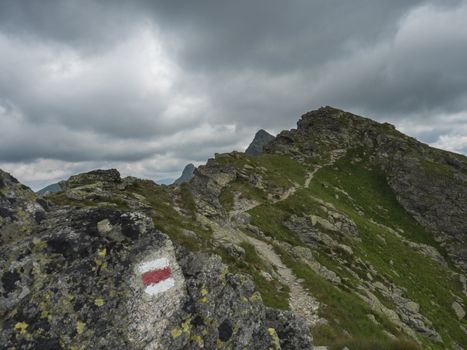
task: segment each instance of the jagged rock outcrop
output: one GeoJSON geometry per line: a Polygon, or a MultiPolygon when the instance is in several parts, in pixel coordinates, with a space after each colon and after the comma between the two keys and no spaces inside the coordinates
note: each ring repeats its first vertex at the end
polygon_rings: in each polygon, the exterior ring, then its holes
{"type": "MultiPolygon", "coordinates": [[[[0,342],[5,348],[32,349],[85,348],[102,349],[114,348],[149,349],[190,349],[226,347],[240,349],[254,345],[255,349],[283,348],[287,349],[311,349],[310,339],[301,322],[291,313],[266,308],[249,276],[239,274],[232,274],[217,256],[204,253],[194,253],[174,244],[166,235],[155,229],[150,218],[142,212],[105,207],[98,208],[88,207],[53,206],[40,221],[28,225],[29,232],[13,241],[4,241],[0,247],[0,342]],[[163,289],[157,283],[147,284],[147,278],[157,278],[157,273],[145,277],[142,266],[156,266],[165,260],[171,283],[163,289]]],[[[124,182],[116,170],[103,171],[99,170],[73,177],[61,184],[71,199],[77,198],[75,191],[86,193],[84,200],[89,200],[92,188],[98,195],[120,188],[124,182]]],[[[35,195],[7,174],[2,173],[2,199],[19,198],[13,210],[35,203],[35,195]]],[[[5,233],[2,226],[2,238],[5,233]]]]}
{"type": "Polygon", "coordinates": [[[36,198],[34,192],[26,186],[21,184],[13,177],[0,169],[0,244],[6,243],[20,239],[30,233],[33,226],[41,222],[45,217],[45,212],[48,208],[47,202],[41,199],[36,198]]]}
{"type": "Polygon", "coordinates": [[[245,151],[246,154],[253,155],[258,155],[262,153],[263,151],[263,147],[271,141],[274,140],[275,137],[264,130],[260,129],[255,135],[253,140],[250,144],[245,151]]]}
{"type": "Polygon", "coordinates": [[[175,180],[173,184],[178,185],[188,182],[193,178],[196,167],[191,163],[185,166],[180,177],[175,180]]]}

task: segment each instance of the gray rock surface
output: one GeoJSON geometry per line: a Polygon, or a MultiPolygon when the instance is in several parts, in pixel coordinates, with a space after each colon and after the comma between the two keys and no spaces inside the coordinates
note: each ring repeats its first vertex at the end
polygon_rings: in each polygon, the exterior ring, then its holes
{"type": "Polygon", "coordinates": [[[451,306],[454,311],[456,315],[459,320],[462,320],[466,314],[465,310],[464,309],[461,304],[460,304],[456,301],[454,301],[451,306]]]}
{"type": "Polygon", "coordinates": [[[245,151],[246,154],[253,155],[258,155],[262,153],[263,153],[263,147],[271,141],[274,140],[275,137],[264,130],[260,129],[255,135],[254,139],[253,140],[245,151]]]}
{"type": "Polygon", "coordinates": [[[192,164],[190,163],[185,166],[180,177],[175,180],[173,184],[178,185],[188,182],[193,178],[196,167],[192,164]]]}
{"type": "MultiPolygon", "coordinates": [[[[167,236],[154,228],[152,221],[145,213],[137,211],[124,211],[114,208],[82,207],[51,207],[40,222],[30,223],[28,234],[13,241],[4,241],[0,247],[0,343],[6,348],[27,349],[110,349],[177,349],[224,348],[241,349],[253,347],[257,349],[312,349],[311,340],[302,322],[289,312],[266,308],[251,279],[246,275],[230,273],[219,257],[211,254],[191,252],[174,244],[167,236]],[[142,265],[157,259],[167,259],[174,283],[170,288],[157,294],[148,294],[140,269],[142,265]]],[[[96,171],[71,178],[64,187],[70,194],[85,187],[99,192],[120,186],[123,182],[118,172],[112,171],[96,171]]],[[[14,210],[35,202],[35,195],[2,172],[2,195],[15,195],[19,201],[9,208],[14,210]]]]}
{"type": "Polygon", "coordinates": [[[4,171],[0,170],[0,244],[11,242],[27,236],[31,233],[33,226],[44,220],[48,206],[47,201],[37,198],[32,190],[18,182],[19,181],[4,171]]]}

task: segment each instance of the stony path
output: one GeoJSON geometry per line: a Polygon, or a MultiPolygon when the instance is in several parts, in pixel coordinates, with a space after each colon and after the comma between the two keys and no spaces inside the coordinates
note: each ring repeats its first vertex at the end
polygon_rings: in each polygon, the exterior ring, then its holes
{"type": "Polygon", "coordinates": [[[317,165],[314,169],[313,171],[307,173],[307,175],[305,179],[304,188],[309,188],[310,183],[317,171],[321,169],[322,167],[329,166],[333,164],[340,158],[345,154],[346,150],[344,149],[337,149],[339,150],[335,150],[331,151],[331,158],[329,162],[323,165],[317,165]]]}
{"type": "MultiPolygon", "coordinates": [[[[315,325],[319,319],[318,311],[319,307],[319,302],[308,293],[303,287],[300,280],[296,277],[292,270],[286,266],[270,244],[245,234],[243,232],[236,237],[242,239],[254,246],[261,258],[273,265],[279,276],[282,283],[290,288],[289,301],[289,305],[292,311],[303,318],[308,326],[311,327],[315,325]]],[[[313,171],[307,173],[304,184],[304,188],[309,188],[310,183],[317,171],[323,167],[331,165],[338,159],[345,154],[345,150],[335,150],[331,152],[331,158],[329,162],[323,165],[317,165],[313,171]]],[[[250,203],[230,213],[230,217],[237,215],[250,209],[254,208],[257,204],[250,203]]],[[[280,198],[273,202],[277,202],[285,200],[296,191],[296,187],[292,187],[282,194],[280,198]]]]}
{"type": "Polygon", "coordinates": [[[317,166],[314,170],[308,173],[305,179],[304,188],[309,188],[310,183],[314,176],[316,172],[320,169],[321,169],[321,166],[317,166]]]}
{"type": "Polygon", "coordinates": [[[271,245],[265,242],[250,236],[246,236],[248,243],[252,244],[262,258],[273,265],[280,278],[280,282],[290,287],[289,304],[292,311],[303,318],[308,326],[311,327],[316,324],[319,318],[318,314],[319,302],[307,293],[291,269],[284,265],[278,254],[276,253],[271,245]]]}

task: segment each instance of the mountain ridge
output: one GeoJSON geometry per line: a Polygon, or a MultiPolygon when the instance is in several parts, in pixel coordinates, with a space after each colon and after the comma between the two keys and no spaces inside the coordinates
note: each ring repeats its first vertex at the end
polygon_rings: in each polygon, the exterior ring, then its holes
{"type": "MultiPolygon", "coordinates": [[[[63,192],[48,195],[42,203],[28,193],[19,201],[6,200],[15,191],[3,189],[4,199],[1,204],[13,215],[2,217],[2,224],[29,227],[25,234],[2,241],[2,286],[8,312],[2,316],[2,343],[29,346],[52,340],[64,348],[79,344],[93,344],[99,335],[99,344],[127,345],[138,349],[144,341],[161,348],[242,347],[295,349],[323,345],[336,349],[400,348],[461,349],[466,342],[465,323],[466,287],[464,245],[467,157],[427,147],[389,126],[330,107],[303,114],[295,129],[282,132],[265,146],[262,154],[253,156],[238,152],[219,154],[195,170],[191,182],[169,187],[131,177],[121,178],[117,170],[100,170],[74,176],[61,184],[63,192]],[[167,256],[174,269],[175,287],[159,298],[150,298],[144,293],[134,269],[149,256],[167,256]],[[166,316],[155,313],[148,329],[141,312],[155,307],[166,312],[166,316]],[[42,218],[36,223],[22,213],[32,202],[42,218]],[[43,271],[40,275],[17,269],[31,260],[43,271]],[[90,289],[91,297],[78,293],[70,300],[67,290],[90,289]],[[114,325],[107,337],[96,317],[114,325]],[[66,308],[57,309],[40,298],[47,295],[66,308]],[[49,330],[41,331],[41,315],[46,315],[49,330]],[[63,280],[65,289],[53,290],[53,284],[63,280]],[[66,320],[70,325],[61,329],[56,326],[66,320]],[[117,330],[126,330],[126,336],[116,335],[117,330]],[[110,276],[122,276],[111,283],[110,276]],[[125,305],[113,310],[107,307],[125,305]]],[[[21,187],[8,179],[9,188],[21,187]]]]}

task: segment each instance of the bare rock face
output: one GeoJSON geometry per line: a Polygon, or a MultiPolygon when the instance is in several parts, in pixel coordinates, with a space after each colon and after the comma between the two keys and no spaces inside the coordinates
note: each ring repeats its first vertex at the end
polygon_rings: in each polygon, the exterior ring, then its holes
{"type": "Polygon", "coordinates": [[[193,177],[194,176],[194,172],[196,168],[193,164],[189,163],[191,164],[187,164],[183,170],[181,176],[174,181],[174,183],[175,185],[179,185],[190,181],[193,177]]]}
{"type": "Polygon", "coordinates": [[[33,191],[20,183],[13,177],[9,174],[0,170],[0,244],[17,240],[30,234],[33,226],[42,221],[45,217],[45,213],[48,208],[47,202],[41,199],[37,199],[33,191]]]}
{"type": "Polygon", "coordinates": [[[263,147],[271,141],[274,140],[274,136],[262,129],[260,129],[255,135],[254,139],[253,140],[245,151],[246,154],[253,155],[258,155],[262,153],[263,153],[263,147]]]}

